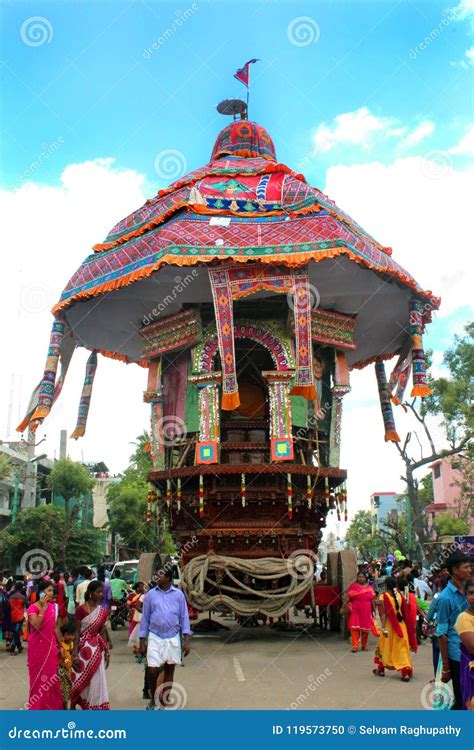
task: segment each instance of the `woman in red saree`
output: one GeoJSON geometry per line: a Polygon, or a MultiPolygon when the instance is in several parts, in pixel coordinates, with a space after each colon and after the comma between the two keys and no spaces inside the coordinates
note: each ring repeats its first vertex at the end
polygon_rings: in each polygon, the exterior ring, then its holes
{"type": "Polygon", "coordinates": [[[388,576],[385,581],[386,590],[382,596],[378,606],[383,626],[382,632],[377,643],[374,661],[376,668],[372,672],[378,676],[385,676],[385,669],[401,671],[401,680],[408,683],[413,673],[410,650],[416,653],[417,649],[416,628],[416,620],[417,606],[414,594],[408,592],[408,582],[404,578],[397,579],[388,576]]]}
{"type": "Polygon", "coordinates": [[[29,676],[29,691],[28,710],[59,710],[63,709],[62,695],[58,672],[58,646],[62,641],[58,623],[58,609],[56,604],[52,601],[55,595],[54,584],[50,581],[42,581],[38,587],[39,598],[37,602],[30,605],[27,611],[29,628],[28,649],[27,659],[29,676]]]}
{"type": "Polygon", "coordinates": [[[367,650],[367,645],[369,633],[373,628],[373,618],[375,611],[375,603],[376,595],[374,590],[368,581],[368,578],[365,572],[361,571],[357,576],[357,580],[348,587],[346,594],[346,605],[349,611],[348,626],[351,632],[352,642],[352,652],[358,652],[359,641],[361,638],[361,647],[363,651],[367,650]]]}
{"type": "Polygon", "coordinates": [[[73,653],[73,662],[71,696],[71,708],[75,708],[77,704],[84,710],[110,710],[105,671],[109,663],[109,652],[107,644],[108,639],[105,631],[109,610],[99,604],[103,595],[103,587],[100,581],[95,580],[90,583],[87,589],[84,604],[77,607],[75,615],[75,637],[73,653]]]}

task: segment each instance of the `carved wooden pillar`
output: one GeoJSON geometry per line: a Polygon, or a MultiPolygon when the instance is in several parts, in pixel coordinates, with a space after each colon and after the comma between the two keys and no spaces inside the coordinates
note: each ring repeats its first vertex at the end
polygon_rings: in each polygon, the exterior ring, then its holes
{"type": "Polygon", "coordinates": [[[295,373],[294,369],[285,371],[263,371],[262,376],[268,382],[270,410],[270,428],[271,460],[276,461],[293,460],[294,456],[293,438],[291,432],[291,408],[290,391],[295,373]]]}
{"type": "Polygon", "coordinates": [[[219,459],[220,433],[220,420],[219,387],[222,382],[222,371],[190,375],[189,381],[197,385],[199,398],[199,435],[196,447],[195,464],[208,463],[217,463],[219,459]]]}
{"type": "Polygon", "coordinates": [[[349,382],[349,372],[345,353],[336,350],[335,359],[334,384],[332,390],[332,408],[329,441],[329,466],[337,469],[340,465],[340,453],[343,405],[343,397],[351,390],[349,382]]]}
{"type": "Polygon", "coordinates": [[[144,402],[151,404],[151,419],[150,442],[152,462],[154,470],[163,470],[165,467],[165,453],[162,433],[163,425],[163,401],[161,375],[162,367],[162,359],[158,358],[149,361],[147,390],[144,393],[144,402]]]}

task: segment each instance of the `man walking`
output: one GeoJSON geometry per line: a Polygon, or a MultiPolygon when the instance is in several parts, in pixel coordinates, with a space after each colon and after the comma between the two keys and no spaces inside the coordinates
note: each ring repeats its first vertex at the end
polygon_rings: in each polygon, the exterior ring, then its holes
{"type": "Polygon", "coordinates": [[[470,558],[462,552],[456,551],[448,558],[446,564],[450,578],[448,584],[440,595],[437,610],[437,621],[436,634],[439,639],[439,646],[442,663],[442,682],[447,683],[451,678],[454,692],[454,703],[451,709],[458,710],[463,710],[460,677],[460,639],[454,627],[458,616],[467,608],[467,601],[464,591],[464,584],[471,576],[470,558]]]}
{"type": "Polygon", "coordinates": [[[156,693],[158,693],[158,707],[163,710],[169,703],[169,694],[173,684],[175,665],[181,663],[181,637],[184,656],[188,655],[190,650],[189,639],[191,632],[186,600],[183,592],[173,586],[171,569],[162,569],[157,576],[157,586],[149,591],[145,597],[139,634],[141,654],[147,658],[148,683],[151,699],[146,710],[154,710],[157,706],[155,701],[156,693]]]}

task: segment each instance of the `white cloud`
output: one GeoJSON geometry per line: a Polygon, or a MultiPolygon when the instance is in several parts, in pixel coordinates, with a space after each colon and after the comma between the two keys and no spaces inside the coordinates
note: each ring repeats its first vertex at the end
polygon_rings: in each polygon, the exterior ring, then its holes
{"type": "MultiPolygon", "coordinates": [[[[17,439],[16,426],[23,417],[32,390],[41,377],[53,318],[49,311],[68,279],[80,264],[93,244],[102,240],[113,225],[144,202],[143,176],[132,170],[118,170],[113,159],[98,159],[79,164],[71,164],[62,172],[60,185],[52,187],[29,183],[13,191],[0,190],[0,212],[2,216],[2,237],[8,272],[2,274],[0,305],[2,320],[9,322],[2,327],[3,366],[0,371],[0,391],[3,395],[0,408],[0,437],[6,440],[8,422],[10,426],[10,439],[17,439]],[[9,399],[13,402],[9,418],[9,399]]],[[[131,450],[129,443],[148,423],[148,409],[142,402],[142,393],[146,385],[146,372],[135,365],[127,365],[100,357],[87,432],[82,440],[69,442],[69,454],[76,459],[102,459],[115,472],[125,467],[131,450]]],[[[80,348],[74,355],[63,392],[42,429],[37,432],[39,440],[46,433],[45,448],[51,457],[58,450],[60,429],[67,429],[70,435],[74,427],[88,352],[80,348]]],[[[40,171],[34,177],[40,179],[40,171]]]]}
{"type": "Polygon", "coordinates": [[[474,14],[474,0],[461,0],[458,5],[455,6],[450,9],[451,14],[455,17],[455,19],[460,21],[468,18],[474,14]]]}
{"type": "Polygon", "coordinates": [[[465,56],[467,59],[469,65],[474,65],[474,46],[471,46],[470,48],[465,51],[465,56]]]}
{"type": "Polygon", "coordinates": [[[435,124],[431,121],[426,120],[422,122],[410,133],[401,141],[400,146],[402,148],[408,148],[418,144],[433,134],[435,130],[435,124]]]}
{"type": "MultiPolygon", "coordinates": [[[[471,282],[467,270],[471,264],[469,237],[471,220],[470,198],[474,169],[456,170],[448,156],[439,151],[445,161],[436,163],[425,157],[413,157],[398,159],[388,166],[378,162],[349,166],[334,166],[328,170],[324,192],[380,241],[392,247],[394,259],[413,274],[420,283],[442,297],[440,315],[445,316],[472,300],[471,282]]],[[[401,491],[403,484],[400,479],[402,466],[394,445],[384,443],[382,421],[377,400],[373,368],[369,366],[364,371],[351,373],[353,390],[345,399],[342,466],[348,469],[349,506],[351,511],[368,506],[370,494],[375,491],[401,491]]],[[[400,409],[395,410],[398,433],[403,437],[408,429],[418,429],[400,409]]],[[[442,373],[442,355],[435,351],[433,375],[442,373]]],[[[387,363],[387,373],[391,372],[394,363],[387,363]]],[[[443,436],[435,429],[441,441],[443,436]]]]}
{"type": "Polygon", "coordinates": [[[313,135],[314,152],[327,152],[337,147],[346,145],[357,146],[365,151],[369,151],[379,143],[390,140],[403,150],[419,144],[423,140],[431,136],[435,129],[435,123],[428,120],[422,121],[412,129],[400,122],[397,118],[378,116],[374,114],[366,107],[362,107],[352,112],[344,113],[336,116],[331,123],[321,123],[313,135]]]}
{"type": "Polygon", "coordinates": [[[344,113],[336,116],[331,126],[323,123],[319,126],[314,135],[314,144],[317,150],[326,152],[341,144],[348,144],[360,146],[365,149],[370,149],[376,135],[385,134],[390,136],[397,133],[390,133],[390,127],[397,122],[391,118],[379,117],[373,114],[364,106],[352,112],[344,113]]]}
{"type": "Polygon", "coordinates": [[[449,149],[449,153],[455,155],[474,156],[474,124],[468,128],[465,134],[457,145],[449,149]]]}

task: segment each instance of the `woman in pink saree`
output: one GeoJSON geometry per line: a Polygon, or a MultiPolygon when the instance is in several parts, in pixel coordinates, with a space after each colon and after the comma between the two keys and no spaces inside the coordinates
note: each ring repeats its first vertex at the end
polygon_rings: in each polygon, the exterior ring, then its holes
{"type": "Polygon", "coordinates": [[[85,598],[85,604],[78,607],[75,614],[75,640],[73,652],[73,661],[71,699],[71,708],[79,706],[84,710],[109,710],[110,706],[105,671],[109,663],[108,637],[106,633],[106,622],[110,611],[100,605],[103,593],[103,587],[101,582],[96,580],[91,582],[88,587],[85,598]]]}
{"type": "Polygon", "coordinates": [[[27,611],[29,627],[28,648],[27,660],[30,684],[28,706],[28,710],[63,710],[62,694],[58,673],[58,646],[62,640],[57,619],[58,615],[58,606],[52,601],[55,595],[54,584],[50,581],[43,581],[38,585],[39,597],[37,602],[30,605],[27,611]]]}
{"type": "Polygon", "coordinates": [[[346,595],[346,605],[349,611],[349,615],[348,626],[351,632],[352,644],[352,652],[358,652],[359,640],[361,640],[361,650],[367,650],[367,645],[369,633],[373,628],[373,618],[375,611],[375,603],[376,595],[374,590],[368,581],[366,573],[362,571],[358,573],[357,580],[349,586],[346,595]]]}

